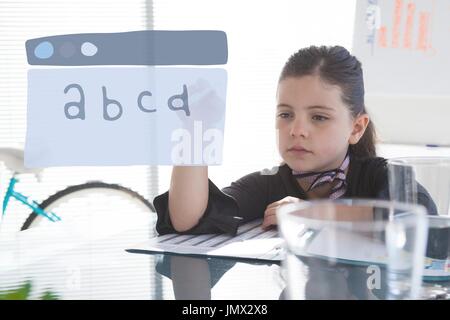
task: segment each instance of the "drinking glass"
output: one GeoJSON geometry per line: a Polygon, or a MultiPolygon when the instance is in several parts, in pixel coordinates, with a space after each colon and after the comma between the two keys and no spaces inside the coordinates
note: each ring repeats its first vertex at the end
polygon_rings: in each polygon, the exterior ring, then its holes
{"type": "Polygon", "coordinates": [[[424,206],[390,201],[362,199],[354,200],[345,199],[341,200],[315,200],[283,205],[277,211],[279,230],[285,241],[285,258],[282,263],[282,268],[286,281],[286,298],[291,299],[416,299],[420,297],[421,283],[424,265],[424,256],[427,233],[427,225],[426,212],[424,206]]]}
{"type": "Polygon", "coordinates": [[[447,289],[438,283],[450,280],[450,217],[449,213],[450,193],[450,158],[444,157],[403,157],[388,159],[389,195],[391,200],[414,204],[421,204],[425,206],[428,214],[427,216],[429,229],[426,250],[425,270],[423,288],[424,299],[436,294],[436,288],[442,297],[446,295],[447,289]]]}

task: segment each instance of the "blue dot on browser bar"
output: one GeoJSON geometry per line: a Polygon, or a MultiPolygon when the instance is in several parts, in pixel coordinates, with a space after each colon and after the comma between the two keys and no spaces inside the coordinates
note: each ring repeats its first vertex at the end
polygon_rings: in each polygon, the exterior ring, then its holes
{"type": "Polygon", "coordinates": [[[53,55],[54,51],[54,47],[53,46],[50,42],[46,41],[39,43],[36,47],[34,51],[35,56],[40,59],[45,59],[49,58],[53,55]]]}

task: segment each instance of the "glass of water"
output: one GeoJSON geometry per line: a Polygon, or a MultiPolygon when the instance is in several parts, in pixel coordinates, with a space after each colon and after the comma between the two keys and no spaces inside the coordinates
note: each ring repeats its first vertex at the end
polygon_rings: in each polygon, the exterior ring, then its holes
{"type": "Polygon", "coordinates": [[[405,157],[401,158],[393,158],[388,160],[388,170],[390,199],[408,203],[419,203],[427,207],[428,213],[432,215],[448,216],[450,207],[450,158],[442,157],[405,157]]]}
{"type": "Polygon", "coordinates": [[[285,241],[286,255],[282,265],[286,283],[285,296],[290,299],[416,299],[420,297],[427,229],[426,212],[424,206],[389,201],[360,199],[350,200],[317,200],[288,204],[280,207],[277,213],[280,232],[285,241]]]}
{"type": "Polygon", "coordinates": [[[450,158],[444,157],[404,157],[402,158],[393,158],[388,160],[389,191],[390,199],[396,201],[400,201],[412,204],[421,204],[425,206],[428,214],[427,216],[429,229],[426,248],[425,273],[423,286],[424,288],[423,293],[425,298],[433,297],[437,287],[443,296],[449,291],[438,282],[450,280],[450,162],[450,158]]]}

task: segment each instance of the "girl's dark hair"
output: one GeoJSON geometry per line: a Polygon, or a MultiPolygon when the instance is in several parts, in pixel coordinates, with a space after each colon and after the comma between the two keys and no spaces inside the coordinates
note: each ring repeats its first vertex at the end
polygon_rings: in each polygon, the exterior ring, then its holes
{"type": "MultiPolygon", "coordinates": [[[[301,49],[290,57],[283,68],[279,80],[281,81],[289,77],[299,77],[309,75],[318,75],[325,82],[330,84],[339,86],[342,92],[342,100],[348,107],[352,116],[356,117],[362,114],[366,114],[364,99],[364,87],[363,74],[360,62],[343,47],[339,46],[312,46],[301,49]]],[[[357,144],[350,145],[351,154],[359,158],[372,157],[376,157],[376,151],[375,147],[376,135],[374,124],[370,121],[363,135],[357,144]]]]}

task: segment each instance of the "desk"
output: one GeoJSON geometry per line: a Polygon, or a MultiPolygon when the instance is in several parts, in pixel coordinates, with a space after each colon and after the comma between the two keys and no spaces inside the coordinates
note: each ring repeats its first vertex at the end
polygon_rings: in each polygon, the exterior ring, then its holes
{"type": "MultiPolygon", "coordinates": [[[[55,225],[50,228],[37,228],[15,234],[0,241],[0,292],[20,287],[25,281],[30,281],[32,288],[29,299],[39,299],[45,291],[50,291],[61,299],[221,299],[275,300],[283,299],[285,286],[282,267],[276,263],[224,258],[209,258],[178,256],[163,254],[142,254],[130,253],[125,250],[154,236],[154,221],[150,217],[124,226],[119,229],[101,234],[92,230],[75,230],[55,225]]],[[[378,299],[383,293],[383,287],[377,292],[367,292],[366,285],[369,274],[362,267],[325,266],[310,264],[306,266],[302,276],[304,280],[304,299],[378,299]]],[[[450,286],[446,281],[440,286],[450,286]]]]}
{"type": "Polygon", "coordinates": [[[125,250],[154,236],[154,220],[149,218],[126,226],[123,230],[117,230],[100,235],[88,230],[84,232],[55,225],[50,228],[37,228],[18,233],[0,240],[0,292],[20,287],[27,280],[31,281],[32,287],[30,299],[38,299],[47,289],[62,299],[240,299],[277,299],[283,287],[280,275],[280,267],[275,264],[257,264],[233,261],[229,259],[205,259],[129,253],[125,250]],[[214,285],[212,290],[205,277],[209,277],[209,273],[196,273],[203,278],[195,278],[195,271],[202,270],[208,263],[212,263],[214,285]],[[222,270],[220,279],[214,278],[219,274],[217,270],[222,270]],[[172,283],[172,272],[176,280],[172,283]],[[185,270],[185,275],[179,270],[185,270]]]}

